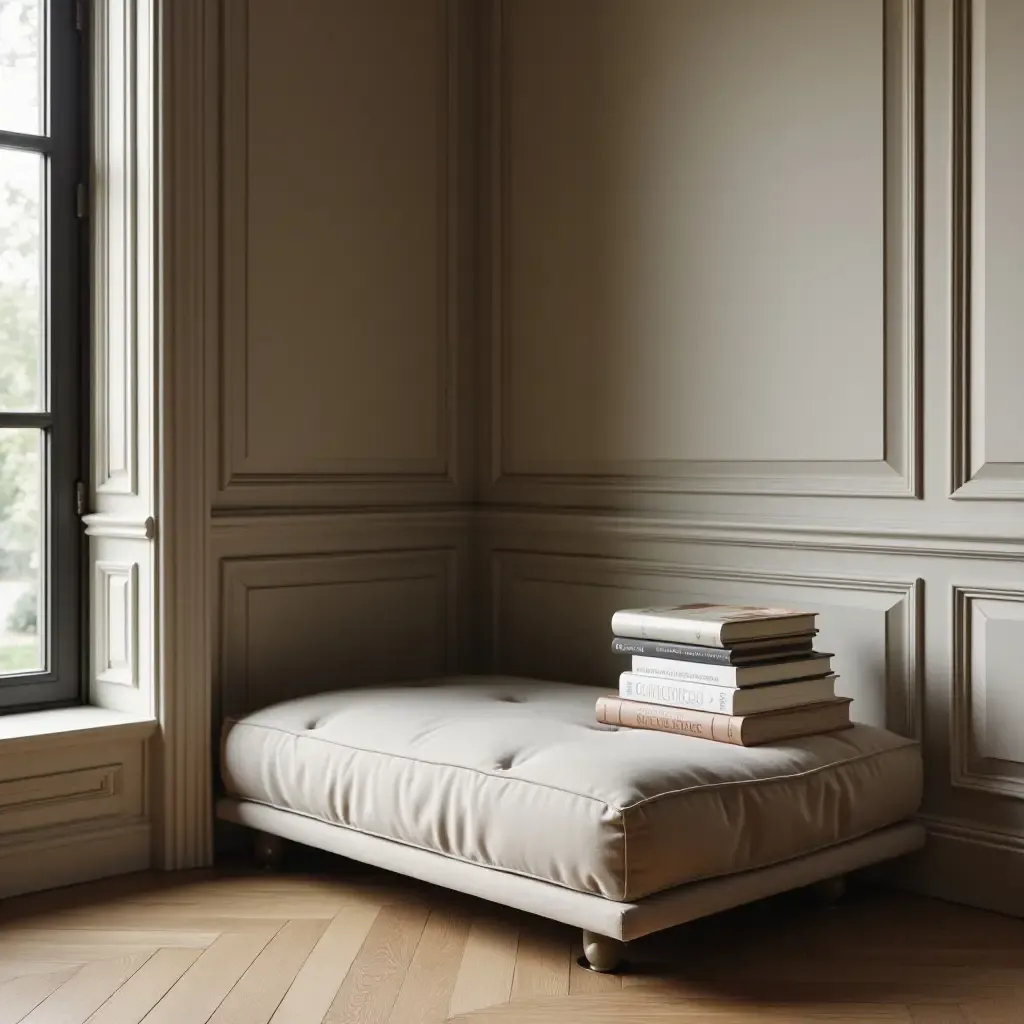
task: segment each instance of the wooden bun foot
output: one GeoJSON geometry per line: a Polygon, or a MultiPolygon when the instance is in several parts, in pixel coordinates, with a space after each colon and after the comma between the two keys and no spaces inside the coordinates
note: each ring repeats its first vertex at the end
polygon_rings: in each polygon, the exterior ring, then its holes
{"type": "Polygon", "coordinates": [[[846,893],[846,875],[841,875],[821,880],[808,887],[808,895],[815,904],[827,908],[833,907],[841,903],[846,893]]]}
{"type": "Polygon", "coordinates": [[[253,858],[257,866],[266,870],[277,870],[283,862],[286,844],[284,839],[278,836],[262,832],[257,832],[253,841],[253,858]]]}
{"type": "Polygon", "coordinates": [[[622,969],[624,964],[623,957],[625,946],[623,942],[588,931],[583,931],[583,944],[584,956],[577,961],[580,966],[598,973],[614,973],[622,969]]]}

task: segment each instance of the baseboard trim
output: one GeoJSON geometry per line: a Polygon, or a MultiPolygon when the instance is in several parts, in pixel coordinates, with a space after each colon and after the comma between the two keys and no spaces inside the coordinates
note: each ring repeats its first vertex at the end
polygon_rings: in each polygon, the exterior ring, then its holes
{"type": "Polygon", "coordinates": [[[45,837],[19,839],[0,846],[0,898],[64,886],[147,869],[152,864],[152,828],[149,822],[134,822],[100,829],[67,829],[55,834],[49,829],[45,837]]]}
{"type": "Polygon", "coordinates": [[[969,822],[923,815],[918,818],[927,828],[928,838],[923,850],[887,867],[886,880],[904,889],[945,900],[1024,918],[1024,889],[1013,881],[1024,875],[1024,835],[995,831],[969,822]]]}

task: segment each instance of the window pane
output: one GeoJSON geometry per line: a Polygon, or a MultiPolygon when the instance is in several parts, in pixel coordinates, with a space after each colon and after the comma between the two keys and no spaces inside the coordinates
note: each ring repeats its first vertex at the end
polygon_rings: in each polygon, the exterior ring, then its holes
{"type": "Polygon", "coordinates": [[[38,671],[45,667],[42,653],[43,617],[41,613],[43,537],[40,513],[42,501],[41,470],[42,433],[35,429],[0,429],[0,675],[38,671]]]}
{"type": "Polygon", "coordinates": [[[44,67],[41,52],[43,24],[43,0],[0,0],[0,129],[32,134],[42,134],[41,102],[44,67]]]}
{"type": "MultiPolygon", "coordinates": [[[[42,234],[43,212],[42,199],[43,157],[31,152],[0,148],[0,412],[39,410],[42,399],[41,375],[42,359],[44,278],[42,234]]],[[[1,11],[5,0],[0,0],[1,11]]]]}

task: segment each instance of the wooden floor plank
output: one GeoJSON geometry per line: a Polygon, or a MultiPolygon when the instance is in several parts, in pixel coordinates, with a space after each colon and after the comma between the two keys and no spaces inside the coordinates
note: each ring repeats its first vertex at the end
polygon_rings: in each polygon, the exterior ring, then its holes
{"type": "Polygon", "coordinates": [[[272,919],[280,917],[283,905],[287,906],[287,919],[331,919],[346,905],[353,901],[350,897],[291,896],[255,896],[247,901],[243,895],[184,902],[173,902],[118,904],[122,908],[129,908],[149,912],[167,921],[198,916],[272,919]]]}
{"type": "Polygon", "coordinates": [[[569,989],[569,966],[573,942],[570,929],[551,923],[537,923],[531,922],[521,929],[515,970],[510,999],[514,1002],[546,996],[565,996],[569,989]]]}
{"type": "Polygon", "coordinates": [[[158,1002],[195,962],[203,951],[197,948],[176,947],[159,950],[136,971],[127,982],[104,1003],[89,1020],[87,1024],[139,1024],[158,1002]]]}
{"type": "Polygon", "coordinates": [[[211,942],[225,931],[257,930],[282,927],[289,918],[281,915],[284,905],[278,907],[278,914],[265,918],[242,916],[209,916],[201,905],[193,907],[138,904],[113,905],[85,910],[74,908],[65,913],[52,913],[43,918],[0,924],[0,933],[5,941],[16,942],[25,934],[36,930],[63,931],[67,942],[77,941],[82,932],[95,931],[119,932],[129,941],[135,932],[204,933],[212,936],[211,942]]]}
{"type": "Polygon", "coordinates": [[[957,1004],[926,1003],[924,1004],[912,1004],[909,1008],[913,1024],[970,1024],[961,1006],[957,1004]]]}
{"type": "Polygon", "coordinates": [[[85,928],[75,929],[69,935],[69,929],[61,927],[34,928],[19,930],[8,940],[0,944],[0,954],[8,942],[24,944],[29,948],[46,945],[65,945],[70,942],[95,946],[126,946],[137,945],[147,948],[175,947],[204,948],[210,945],[219,937],[220,931],[205,930],[187,927],[172,929],[139,929],[123,928],[115,929],[85,928]]]}
{"type": "Polygon", "coordinates": [[[449,1004],[465,949],[470,923],[463,914],[442,909],[430,914],[389,1020],[389,1024],[436,1024],[449,1016],[449,1004]]]}
{"type": "Polygon", "coordinates": [[[420,903],[405,903],[385,907],[380,911],[324,1020],[324,1024],[385,1024],[397,998],[428,918],[428,909],[420,903]]]}
{"type": "Polygon", "coordinates": [[[332,920],[301,968],[271,1019],[271,1024],[320,1024],[326,1015],[348,972],[380,911],[380,907],[371,903],[347,906],[332,920]]]}
{"type": "Polygon", "coordinates": [[[280,930],[263,950],[218,1008],[210,1020],[210,1024],[266,1024],[274,1013],[301,968],[327,927],[326,920],[292,920],[280,930]]]}
{"type": "Polygon", "coordinates": [[[82,1024],[128,980],[149,958],[150,954],[124,956],[86,964],[72,977],[45,999],[23,1019],[22,1024],[82,1024]]]}
{"type": "Polygon", "coordinates": [[[874,1007],[866,1005],[850,1013],[844,1011],[796,1008],[787,1006],[735,1006],[730,1008],[691,1004],[667,1004],[621,993],[617,996],[589,995],[570,1000],[549,997],[510,1005],[504,1008],[480,1011],[451,1018],[449,1024],[827,1024],[911,1024],[906,1007],[874,1007]]]}
{"type": "Polygon", "coordinates": [[[968,1001],[964,1006],[965,1015],[970,1024],[1020,1024],[1024,1019],[1024,992],[1012,992],[993,998],[968,1001]]]}
{"type": "Polygon", "coordinates": [[[66,970],[74,966],[81,966],[81,962],[56,961],[38,960],[6,959],[0,962],[0,984],[28,975],[53,973],[66,970]]]}
{"type": "Polygon", "coordinates": [[[145,1024],[205,1024],[232,988],[276,933],[269,930],[261,932],[230,933],[222,935],[201,955],[144,1019],[145,1024]]]}
{"type": "Polygon", "coordinates": [[[157,947],[148,943],[134,943],[102,944],[76,941],[72,935],[64,942],[0,942],[0,960],[5,961],[9,959],[34,960],[70,963],[84,963],[92,961],[101,961],[140,955],[152,955],[157,947]]]}
{"type": "Polygon", "coordinates": [[[74,977],[79,967],[69,967],[59,971],[43,974],[27,975],[0,985],[0,1024],[16,1024],[55,991],[74,977]]]}
{"type": "Polygon", "coordinates": [[[491,916],[477,918],[470,928],[462,961],[450,1001],[450,1014],[455,1015],[506,1003],[510,994],[514,975],[520,928],[514,923],[491,916]]]}

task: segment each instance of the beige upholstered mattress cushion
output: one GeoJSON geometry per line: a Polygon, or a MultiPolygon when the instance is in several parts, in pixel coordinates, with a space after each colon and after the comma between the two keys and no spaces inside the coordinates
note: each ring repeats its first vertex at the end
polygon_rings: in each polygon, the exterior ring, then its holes
{"type": "Polygon", "coordinates": [[[918,808],[922,783],[921,759],[916,743],[863,724],[842,732],[746,749],[690,737],[607,727],[595,722],[594,703],[604,689],[516,678],[487,676],[442,679],[424,683],[331,692],[282,703],[225,724],[222,747],[222,777],[227,793],[473,863],[544,880],[616,900],[632,900],[686,882],[774,863],[853,838],[907,817],[918,808]]]}

